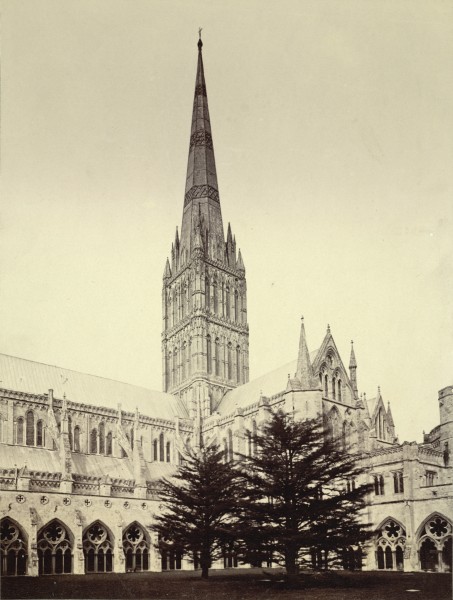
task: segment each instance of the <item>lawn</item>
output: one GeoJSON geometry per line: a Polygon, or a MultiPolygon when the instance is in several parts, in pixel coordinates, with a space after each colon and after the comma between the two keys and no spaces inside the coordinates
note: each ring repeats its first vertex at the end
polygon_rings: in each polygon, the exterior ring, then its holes
{"type": "Polygon", "coordinates": [[[80,599],[103,598],[115,599],[126,598],[217,600],[247,600],[257,598],[261,600],[285,599],[324,600],[402,600],[406,599],[437,600],[451,600],[451,575],[430,573],[408,573],[364,572],[360,573],[334,572],[319,574],[307,573],[302,575],[300,589],[286,589],[278,571],[257,569],[238,569],[227,571],[212,571],[209,581],[201,581],[198,573],[190,572],[143,573],[127,574],[112,574],[49,576],[38,578],[23,577],[2,579],[1,598],[57,598],[80,599]]]}

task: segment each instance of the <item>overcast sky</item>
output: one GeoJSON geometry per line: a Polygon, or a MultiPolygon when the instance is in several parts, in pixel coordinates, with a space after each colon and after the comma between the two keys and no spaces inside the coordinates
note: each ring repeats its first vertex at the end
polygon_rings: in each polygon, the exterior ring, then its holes
{"type": "Polygon", "coordinates": [[[453,235],[453,3],[441,0],[192,1],[118,0],[2,0],[2,77],[1,152],[2,164],[0,333],[2,352],[161,390],[161,290],[163,269],[177,225],[181,222],[197,51],[198,26],[203,26],[203,53],[224,224],[231,223],[247,268],[251,379],[297,357],[300,316],[304,315],[310,351],[320,347],[328,322],[347,367],[351,338],[355,341],[359,389],[371,398],[380,384],[385,403],[390,400],[400,440],[418,439],[438,423],[437,390],[453,383],[452,245],[453,235]]]}

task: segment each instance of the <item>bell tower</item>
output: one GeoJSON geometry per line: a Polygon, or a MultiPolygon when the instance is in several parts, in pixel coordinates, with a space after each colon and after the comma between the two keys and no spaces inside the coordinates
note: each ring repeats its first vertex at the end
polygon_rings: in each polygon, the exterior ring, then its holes
{"type": "Polygon", "coordinates": [[[200,37],[198,44],[198,57],[181,233],[177,229],[171,252],[171,260],[167,259],[164,271],[162,299],[163,313],[162,350],[163,366],[163,390],[181,397],[193,418],[200,410],[203,417],[211,414],[227,391],[248,381],[249,374],[248,353],[248,334],[245,267],[230,226],[225,239],[221,209],[202,55],[203,44],[200,37]]]}

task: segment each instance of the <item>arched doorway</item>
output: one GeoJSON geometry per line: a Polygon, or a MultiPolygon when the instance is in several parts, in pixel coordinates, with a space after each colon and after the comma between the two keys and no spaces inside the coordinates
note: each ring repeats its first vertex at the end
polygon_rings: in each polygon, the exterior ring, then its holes
{"type": "Polygon", "coordinates": [[[104,524],[99,521],[96,521],[86,529],[83,535],[83,548],[85,563],[85,573],[111,572],[113,569],[113,536],[104,524]]]}
{"type": "Polygon", "coordinates": [[[58,520],[53,520],[39,531],[37,544],[39,567],[39,574],[43,575],[47,574],[51,575],[68,573],[72,573],[72,537],[69,533],[68,529],[58,520]]]}
{"type": "Polygon", "coordinates": [[[149,543],[148,538],[143,527],[136,522],[134,522],[123,532],[123,548],[125,555],[127,572],[148,571],[149,569],[149,543]]]}
{"type": "Polygon", "coordinates": [[[1,576],[18,576],[27,574],[27,547],[26,538],[20,526],[9,518],[3,518],[0,523],[1,558],[0,569],[1,576]]]}
{"type": "Polygon", "coordinates": [[[378,531],[376,537],[376,563],[377,569],[384,570],[395,570],[404,571],[404,551],[406,543],[406,532],[402,525],[392,519],[388,519],[383,524],[378,531]]]}
{"type": "Polygon", "coordinates": [[[452,525],[446,518],[438,514],[434,514],[425,521],[419,531],[419,553],[420,569],[426,571],[451,572],[452,568],[452,525]]]}

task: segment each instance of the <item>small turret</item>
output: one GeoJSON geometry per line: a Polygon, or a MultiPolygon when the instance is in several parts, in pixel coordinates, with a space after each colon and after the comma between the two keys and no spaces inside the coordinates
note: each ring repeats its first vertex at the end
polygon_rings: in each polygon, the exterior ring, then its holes
{"type": "Polygon", "coordinates": [[[172,274],[168,257],[167,258],[166,263],[163,275],[163,279],[165,280],[171,278],[172,274]]]}
{"type": "Polygon", "coordinates": [[[350,360],[349,364],[350,378],[352,385],[354,396],[357,400],[358,396],[357,375],[356,371],[357,369],[357,365],[354,350],[354,343],[351,339],[351,349],[350,360]]]}
{"type": "Polygon", "coordinates": [[[301,385],[301,389],[306,390],[312,389],[313,385],[313,373],[312,366],[310,361],[308,348],[306,340],[306,336],[304,324],[304,318],[302,315],[301,320],[301,325],[298,356],[296,375],[295,374],[301,385]]]}
{"type": "Polygon", "coordinates": [[[241,250],[239,249],[237,262],[236,267],[238,271],[241,271],[245,273],[245,268],[242,257],[241,250]]]}

